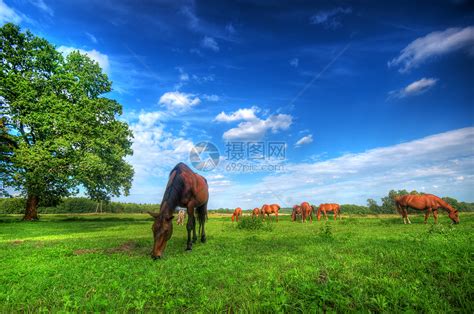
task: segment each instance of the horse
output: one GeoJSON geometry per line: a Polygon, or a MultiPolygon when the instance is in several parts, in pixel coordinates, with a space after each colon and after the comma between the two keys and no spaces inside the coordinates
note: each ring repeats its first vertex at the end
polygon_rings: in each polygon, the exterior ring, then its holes
{"type": "Polygon", "coordinates": [[[408,217],[407,207],[422,211],[426,210],[424,222],[426,224],[429,217],[432,212],[436,225],[438,218],[438,209],[441,208],[447,211],[449,217],[453,222],[454,224],[458,224],[459,222],[458,210],[456,210],[450,205],[446,202],[440,198],[434,195],[430,194],[426,194],[422,195],[408,195],[398,196],[394,198],[397,210],[402,216],[403,220],[405,224],[410,224],[411,222],[408,217]]]}
{"type": "MultiPolygon", "coordinates": [[[[332,211],[334,214],[334,220],[337,220],[337,217],[340,211],[340,205],[338,204],[333,203],[329,204],[320,204],[320,205],[317,209],[317,220],[320,221],[321,217],[321,212],[323,213],[326,219],[326,221],[328,220],[327,213],[328,211],[332,211]]],[[[315,207],[314,205],[313,210],[316,210],[316,206],[315,207]]]]}
{"type": "Polygon", "coordinates": [[[275,214],[277,223],[278,221],[278,211],[280,210],[280,206],[277,204],[272,204],[270,205],[264,204],[261,209],[260,213],[261,213],[263,219],[265,219],[265,215],[267,215],[267,217],[270,217],[270,214],[275,214]]]}
{"type": "Polygon", "coordinates": [[[309,203],[307,202],[302,202],[300,206],[301,208],[302,218],[302,222],[306,222],[307,217],[309,216],[310,221],[312,224],[313,219],[312,215],[313,213],[313,209],[309,203]]]}
{"type": "Polygon", "coordinates": [[[291,216],[291,219],[293,222],[296,221],[297,215],[302,215],[301,206],[299,205],[295,205],[294,204],[293,209],[291,216]]]}
{"type": "Polygon", "coordinates": [[[209,196],[207,180],[200,175],[193,172],[188,166],[183,163],[179,163],[171,170],[160,208],[160,212],[147,212],[155,219],[152,228],[154,239],[154,244],[151,256],[155,260],[161,258],[165,249],[167,242],[171,237],[173,230],[172,218],[174,218],[173,213],[177,206],[187,208],[188,219],[187,222],[187,243],[186,250],[192,250],[192,244],[197,241],[195,221],[195,210],[199,224],[199,232],[202,244],[206,242],[206,237],[204,225],[207,218],[207,207],[209,196]],[[191,242],[191,230],[194,234],[191,242]]]}
{"type": "Polygon", "coordinates": [[[239,217],[240,216],[242,216],[242,209],[239,207],[237,207],[234,212],[231,219],[232,219],[232,222],[234,222],[234,218],[238,223],[239,217]]]}
{"type": "Polygon", "coordinates": [[[254,208],[252,212],[252,218],[258,217],[260,212],[260,210],[257,206],[257,208],[254,208]]]}
{"type": "Polygon", "coordinates": [[[182,209],[181,209],[178,214],[177,223],[177,225],[183,225],[184,223],[185,215],[185,211],[182,209]]]}

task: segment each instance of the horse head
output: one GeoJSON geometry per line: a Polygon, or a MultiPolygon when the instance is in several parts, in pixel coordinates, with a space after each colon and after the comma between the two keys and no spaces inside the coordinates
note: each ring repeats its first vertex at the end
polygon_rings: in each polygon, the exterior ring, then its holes
{"type": "Polygon", "coordinates": [[[448,215],[451,220],[452,220],[454,224],[459,224],[459,219],[458,210],[452,210],[454,211],[450,211],[448,215]]]}
{"type": "Polygon", "coordinates": [[[172,220],[174,217],[173,215],[169,216],[165,215],[161,210],[160,213],[148,212],[155,220],[152,229],[153,234],[154,238],[154,244],[151,256],[154,260],[161,258],[162,255],[166,246],[167,242],[171,237],[173,231],[173,227],[172,220]]]}

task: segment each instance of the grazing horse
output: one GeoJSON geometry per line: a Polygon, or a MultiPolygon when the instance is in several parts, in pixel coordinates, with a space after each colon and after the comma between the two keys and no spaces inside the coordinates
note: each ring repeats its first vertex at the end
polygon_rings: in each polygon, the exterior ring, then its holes
{"type": "Polygon", "coordinates": [[[294,204],[293,209],[291,216],[291,219],[293,222],[296,221],[297,215],[302,215],[301,206],[299,205],[295,205],[294,204]]]}
{"type": "Polygon", "coordinates": [[[181,209],[178,214],[177,223],[177,225],[182,225],[184,224],[185,214],[185,210],[181,209]]]}
{"type": "Polygon", "coordinates": [[[238,223],[239,217],[240,216],[242,216],[242,209],[239,207],[237,207],[234,212],[231,219],[232,219],[232,222],[234,222],[234,218],[238,223]]]}
{"type": "Polygon", "coordinates": [[[304,202],[299,206],[301,207],[302,217],[302,222],[306,222],[307,217],[309,216],[310,221],[312,224],[313,219],[312,215],[313,213],[313,209],[309,203],[308,202],[304,202]]]}
{"type": "Polygon", "coordinates": [[[278,221],[278,211],[280,210],[280,206],[277,204],[272,204],[270,205],[264,204],[261,209],[261,214],[263,219],[265,219],[265,215],[267,215],[267,217],[270,217],[270,214],[275,214],[277,223],[278,221]]]}
{"type": "Polygon", "coordinates": [[[252,218],[258,217],[260,212],[260,209],[258,208],[254,208],[252,212],[252,218]]]}
{"type": "Polygon", "coordinates": [[[188,219],[187,224],[187,245],[186,250],[192,250],[192,243],[197,241],[195,217],[195,209],[199,225],[199,231],[201,238],[201,242],[205,243],[206,239],[204,224],[207,218],[207,207],[209,195],[208,190],[208,185],[206,179],[200,175],[193,172],[188,166],[183,163],[178,163],[170,173],[169,178],[161,204],[159,213],[148,212],[154,219],[154,223],[152,227],[154,238],[154,244],[151,257],[156,260],[162,256],[168,240],[171,238],[173,227],[172,221],[174,211],[177,206],[187,208],[188,219]],[[193,238],[191,242],[191,230],[193,233],[193,238]]]}
{"type": "MultiPolygon", "coordinates": [[[[321,217],[321,212],[323,213],[326,219],[326,221],[328,220],[327,213],[328,211],[332,211],[334,214],[334,220],[337,220],[337,217],[340,211],[340,206],[341,205],[332,203],[330,204],[320,204],[319,208],[317,210],[317,220],[320,221],[321,217]]],[[[313,207],[313,209],[316,209],[316,207],[313,207]]]]}
{"type": "Polygon", "coordinates": [[[394,198],[398,212],[402,215],[403,220],[406,225],[411,223],[408,217],[407,207],[422,211],[426,210],[424,223],[426,224],[430,214],[432,213],[436,224],[437,223],[438,217],[438,209],[441,208],[447,211],[449,218],[454,222],[452,223],[458,224],[459,222],[458,210],[456,210],[450,205],[446,202],[440,198],[434,195],[430,194],[426,194],[422,195],[408,195],[398,196],[394,198]]]}

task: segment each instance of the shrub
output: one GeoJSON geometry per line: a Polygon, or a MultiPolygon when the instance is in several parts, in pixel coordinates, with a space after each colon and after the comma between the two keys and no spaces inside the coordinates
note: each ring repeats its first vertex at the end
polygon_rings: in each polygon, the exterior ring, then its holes
{"type": "Polygon", "coordinates": [[[245,217],[241,217],[239,221],[238,220],[237,228],[247,230],[253,231],[258,230],[271,231],[273,230],[273,226],[269,220],[263,221],[263,220],[259,218],[245,217]]]}

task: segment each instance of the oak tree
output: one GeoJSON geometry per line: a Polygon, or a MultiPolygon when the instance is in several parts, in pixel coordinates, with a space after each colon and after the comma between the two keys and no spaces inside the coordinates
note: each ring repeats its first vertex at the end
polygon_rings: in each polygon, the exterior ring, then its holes
{"type": "Polygon", "coordinates": [[[122,106],[116,101],[103,96],[112,90],[112,83],[102,71],[98,64],[85,55],[75,51],[64,57],[46,40],[33,35],[30,31],[22,32],[18,26],[9,23],[0,28],[0,142],[2,146],[0,152],[0,177],[4,186],[22,194],[27,198],[24,220],[38,220],[37,209],[40,200],[50,202],[82,191],[95,200],[102,200],[128,193],[132,183],[133,169],[125,160],[125,156],[132,154],[131,145],[132,134],[127,124],[117,119],[122,112],[122,106]]]}

